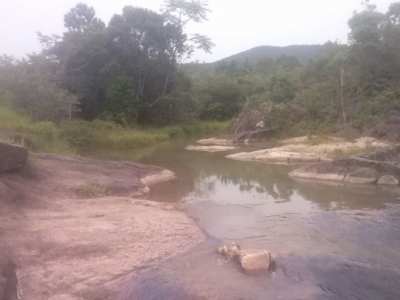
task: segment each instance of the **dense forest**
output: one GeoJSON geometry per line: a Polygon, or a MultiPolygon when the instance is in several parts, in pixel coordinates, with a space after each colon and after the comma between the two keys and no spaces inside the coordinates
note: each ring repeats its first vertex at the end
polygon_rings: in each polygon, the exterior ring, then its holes
{"type": "Polygon", "coordinates": [[[3,55],[0,60],[0,104],[27,115],[34,120],[57,122],[74,119],[111,121],[124,127],[139,125],[160,126],[190,122],[196,119],[224,121],[237,117],[243,110],[256,109],[263,111],[266,125],[276,127],[287,133],[337,132],[344,128],[350,130],[384,132],[387,124],[398,121],[400,104],[400,3],[393,3],[387,12],[379,12],[373,4],[365,2],[363,11],[354,13],[348,24],[350,28],[348,43],[329,42],[319,47],[319,55],[306,62],[299,61],[298,57],[283,55],[275,59],[263,58],[254,63],[248,60],[226,60],[213,65],[186,62],[197,49],[211,53],[214,44],[206,35],[187,33],[187,23],[207,21],[207,2],[190,0],[166,0],[160,13],[137,7],[126,6],[120,14],[115,14],[108,24],[97,18],[94,8],[81,4],[76,5],[64,16],[65,32],[62,36],[37,34],[43,48],[42,53],[29,55],[26,59],[19,60],[3,55]]]}

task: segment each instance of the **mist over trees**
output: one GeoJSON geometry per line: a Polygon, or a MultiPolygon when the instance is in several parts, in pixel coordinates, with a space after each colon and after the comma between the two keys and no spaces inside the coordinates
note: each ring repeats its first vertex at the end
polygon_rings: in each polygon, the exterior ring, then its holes
{"type": "Polygon", "coordinates": [[[348,23],[350,30],[348,45],[330,41],[320,47],[319,56],[306,63],[300,63],[296,57],[283,55],[276,59],[262,58],[255,63],[244,60],[223,61],[215,65],[187,63],[196,49],[210,53],[214,45],[208,36],[187,32],[187,25],[191,22],[201,23],[207,21],[208,7],[206,1],[186,0],[166,0],[160,13],[141,8],[126,5],[121,13],[114,15],[108,24],[97,18],[95,9],[81,3],[72,8],[64,17],[65,33],[61,36],[37,34],[43,48],[42,53],[29,55],[26,59],[19,60],[6,56],[0,58],[0,103],[30,115],[33,119],[56,121],[78,118],[87,120],[100,119],[112,121],[125,126],[136,124],[162,125],[187,122],[194,119],[217,120],[228,120],[238,116],[242,110],[255,108],[264,112],[267,126],[279,127],[283,131],[295,128],[310,132],[321,130],[334,131],[343,126],[350,126],[358,130],[381,128],[386,120],[400,112],[400,3],[393,3],[386,13],[377,11],[375,5],[365,2],[363,11],[355,13],[348,23]]]}

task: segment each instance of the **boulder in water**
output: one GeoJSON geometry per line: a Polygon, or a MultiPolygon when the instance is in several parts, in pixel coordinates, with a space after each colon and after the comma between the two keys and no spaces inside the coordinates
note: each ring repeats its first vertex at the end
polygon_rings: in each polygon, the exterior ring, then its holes
{"type": "Polygon", "coordinates": [[[270,252],[266,250],[248,249],[240,250],[240,246],[235,244],[234,242],[229,245],[218,248],[218,252],[223,255],[229,259],[239,262],[246,273],[252,275],[256,275],[264,273],[271,269],[275,265],[274,261],[270,252]]]}
{"type": "Polygon", "coordinates": [[[270,252],[266,251],[262,251],[254,249],[241,250],[239,260],[241,264],[244,271],[248,274],[252,275],[256,275],[264,273],[268,271],[273,265],[273,260],[270,252]]]}

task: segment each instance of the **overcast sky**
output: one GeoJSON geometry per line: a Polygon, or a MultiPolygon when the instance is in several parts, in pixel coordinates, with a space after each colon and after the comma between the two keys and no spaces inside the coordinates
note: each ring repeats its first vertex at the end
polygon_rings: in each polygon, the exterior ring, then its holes
{"type": "MultiPolygon", "coordinates": [[[[352,15],[353,11],[362,9],[361,0],[209,0],[209,7],[212,11],[209,16],[209,22],[188,27],[188,32],[205,34],[211,37],[216,46],[213,50],[213,54],[208,54],[197,52],[194,58],[202,61],[211,62],[257,46],[264,45],[283,46],[301,44],[321,44],[329,40],[338,40],[346,44],[348,31],[347,22],[352,15]]],[[[127,5],[145,7],[158,12],[164,0],[88,0],[84,1],[70,0],[0,0],[0,53],[20,57],[28,53],[40,51],[40,46],[37,40],[35,32],[40,31],[45,34],[63,34],[63,15],[78,2],[82,2],[94,7],[98,17],[107,23],[113,15],[121,13],[123,7],[127,5]]],[[[388,0],[371,0],[378,6],[378,10],[385,12],[390,4],[398,1],[388,0]]]]}

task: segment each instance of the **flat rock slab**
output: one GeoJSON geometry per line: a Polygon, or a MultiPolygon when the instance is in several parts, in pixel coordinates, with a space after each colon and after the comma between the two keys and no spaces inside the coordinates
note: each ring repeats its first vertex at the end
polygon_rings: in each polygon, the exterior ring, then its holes
{"type": "Polygon", "coordinates": [[[399,185],[399,182],[397,178],[391,175],[385,175],[381,177],[380,177],[378,181],[378,185],[391,185],[395,186],[399,185]]]}
{"type": "Polygon", "coordinates": [[[306,153],[285,151],[284,149],[276,148],[268,149],[251,152],[237,153],[239,154],[228,155],[227,158],[236,160],[247,161],[255,161],[268,163],[285,164],[302,163],[306,163],[322,161],[329,161],[330,159],[325,155],[313,153],[306,153]]]}
{"type": "Polygon", "coordinates": [[[0,143],[0,172],[3,172],[9,170],[20,168],[26,165],[28,157],[28,150],[24,147],[19,146],[17,145],[2,143],[0,143]]]}
{"type": "Polygon", "coordinates": [[[347,175],[344,180],[346,183],[365,184],[372,184],[377,182],[379,174],[376,170],[370,168],[358,167],[360,168],[354,167],[349,170],[347,175]]]}
{"type": "Polygon", "coordinates": [[[5,242],[13,251],[13,257],[17,264],[20,291],[23,295],[23,299],[37,300],[82,299],[114,299],[112,295],[141,268],[151,266],[155,263],[180,254],[203,242],[206,238],[203,232],[188,216],[165,205],[157,203],[147,205],[147,201],[138,201],[127,198],[110,197],[98,199],[69,199],[51,202],[45,209],[24,209],[22,219],[7,221],[7,230],[2,231],[5,242]]]}
{"type": "Polygon", "coordinates": [[[386,141],[382,141],[374,138],[368,137],[363,137],[351,142],[338,138],[333,137],[329,137],[327,142],[323,142],[315,145],[307,137],[300,137],[298,138],[289,139],[279,142],[282,146],[279,148],[283,151],[289,151],[305,153],[317,153],[326,155],[331,156],[339,152],[344,152],[361,151],[361,153],[364,148],[366,152],[370,148],[385,148],[390,146],[390,143],[386,141]]]}
{"type": "Polygon", "coordinates": [[[57,187],[64,191],[69,188],[70,192],[79,187],[92,186],[103,188],[106,195],[137,197],[149,193],[148,186],[156,183],[169,180],[175,177],[174,173],[168,170],[161,168],[132,162],[118,161],[106,161],[83,158],[78,158],[48,154],[36,154],[34,163],[39,175],[50,188],[57,187]]]}
{"type": "Polygon", "coordinates": [[[190,145],[185,147],[186,150],[195,151],[209,152],[212,153],[217,152],[221,152],[234,150],[237,148],[230,146],[196,146],[190,145]]]}
{"type": "Polygon", "coordinates": [[[292,177],[306,179],[328,180],[335,181],[343,181],[347,175],[347,171],[345,167],[333,165],[331,162],[319,162],[321,163],[316,163],[303,166],[289,173],[289,176],[292,177]]]}

